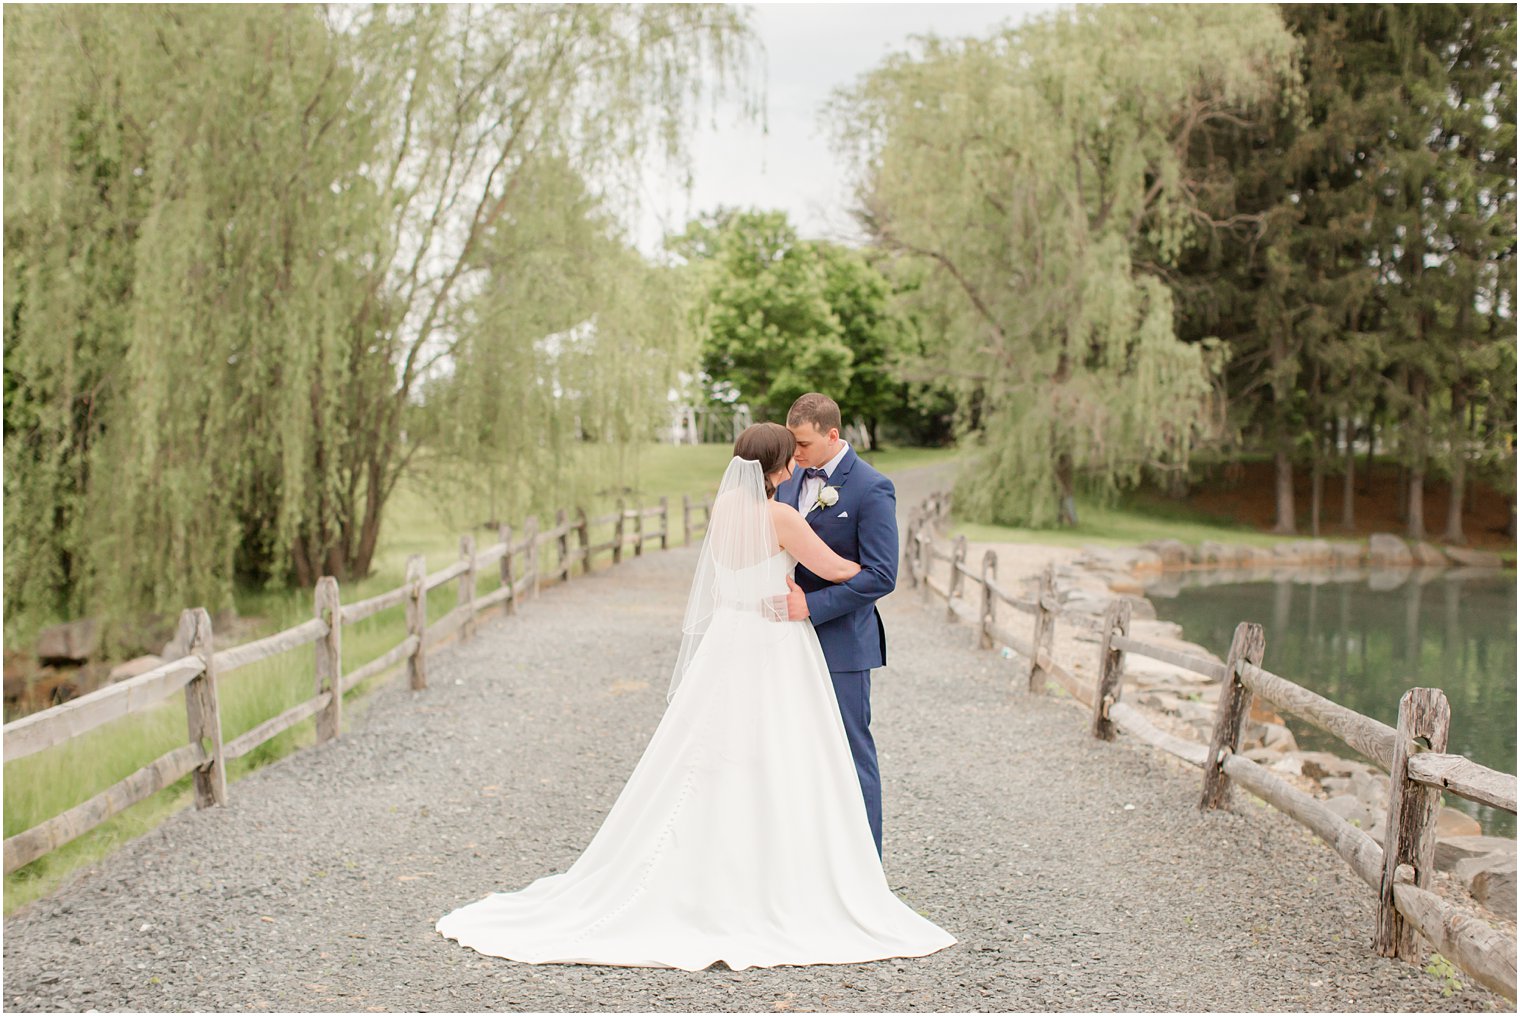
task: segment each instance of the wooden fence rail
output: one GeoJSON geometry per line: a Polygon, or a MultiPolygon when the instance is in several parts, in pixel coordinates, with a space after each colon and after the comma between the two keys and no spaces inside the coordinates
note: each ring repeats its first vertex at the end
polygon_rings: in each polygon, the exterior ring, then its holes
{"type": "Polygon", "coordinates": [[[1035,596],[1015,597],[997,582],[997,554],[989,550],[976,568],[966,564],[964,538],[937,546],[936,535],[949,515],[949,497],[933,495],[909,513],[903,571],[909,583],[946,600],[947,616],[969,620],[978,630],[981,647],[1007,646],[1029,662],[1029,691],[1042,691],[1045,677],[1054,677],[1075,700],[1090,709],[1093,736],[1110,739],[1118,729],[1186,761],[1204,772],[1199,808],[1224,808],[1232,785],[1241,786],[1316,833],[1379,895],[1371,944],[1382,955],[1416,960],[1415,931],[1482,985],[1516,1000],[1516,941],[1429,891],[1434,864],[1436,815],[1441,791],[1515,813],[1517,778],[1445,752],[1450,718],[1445,696],[1439,689],[1411,688],[1400,700],[1397,729],[1351,710],[1262,668],[1266,644],[1260,625],[1240,623],[1224,664],[1130,637],[1128,599],[1114,599],[1101,623],[1060,609],[1048,568],[1035,596]],[[1389,807],[1382,845],[1318,801],[1238,751],[1253,694],[1335,736],[1389,772],[1389,807]],[[1125,655],[1144,655],[1222,682],[1210,745],[1163,732],[1139,710],[1122,701],[1125,655]],[[1078,679],[1052,659],[1053,631],[1057,621],[1099,631],[1096,683],[1078,679]],[[1034,617],[1033,630],[1027,636],[998,617],[1002,605],[1034,617]],[[954,602],[968,582],[979,585],[979,609],[954,602]],[[948,562],[948,578],[942,583],[934,573],[934,562],[948,562]]]}
{"type": "MultiPolygon", "coordinates": [[[[662,497],[655,506],[626,508],[591,519],[583,509],[556,512],[554,526],[540,530],[536,517],[527,518],[516,541],[512,525],[499,526],[496,543],[477,551],[473,534],[462,535],[458,560],[429,575],[422,554],[410,557],[403,585],[352,604],[340,604],[337,580],[324,576],[314,589],[314,619],[245,644],[213,652],[210,616],[201,607],[184,610],[175,644],[186,647],[185,655],[132,678],[3,725],[3,761],[24,758],[86,734],[116,719],[146,711],[184,690],[189,744],[177,747],[75,807],[4,840],[4,870],[6,875],[80,836],[121,811],[193,772],[197,808],[226,803],[225,765],[308,718],[316,715],[318,743],[340,735],[342,696],[363,681],[404,663],[411,689],[427,688],[426,651],[456,634],[468,640],[481,613],[501,603],[510,614],[530,592],[535,596],[545,580],[569,582],[579,562],[582,574],[590,573],[594,556],[610,552],[612,564],[620,563],[625,546],[640,556],[645,543],[655,541],[668,548],[672,532],[669,500],[662,497]],[[314,644],[314,695],[224,743],[216,684],[234,670],[314,644]],[[342,628],[399,605],[406,608],[406,635],[396,646],[344,676],[342,669],[342,628]],[[427,622],[427,592],[457,580],[456,606],[431,624],[427,622]],[[499,588],[481,594],[478,580],[492,564],[497,565],[499,588]],[[612,538],[592,545],[590,528],[611,526],[612,538]],[[659,521],[646,530],[645,519],[659,521]]],[[[687,544],[711,522],[712,499],[697,500],[684,496],[681,508],[681,543],[687,544]]]]}

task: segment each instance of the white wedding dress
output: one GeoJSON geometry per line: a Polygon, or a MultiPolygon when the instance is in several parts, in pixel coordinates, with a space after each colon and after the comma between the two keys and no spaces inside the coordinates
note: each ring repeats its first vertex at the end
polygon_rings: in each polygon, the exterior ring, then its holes
{"type": "Polygon", "coordinates": [[[435,924],[441,934],[482,953],[532,963],[579,963],[700,970],[722,960],[731,968],[850,963],[927,955],[957,941],[891,892],[878,857],[830,678],[812,623],[767,620],[753,594],[762,591],[784,596],[795,559],[783,550],[745,569],[716,568],[714,604],[666,713],[603,824],[572,867],[514,892],[496,892],[447,914],[435,924]]]}

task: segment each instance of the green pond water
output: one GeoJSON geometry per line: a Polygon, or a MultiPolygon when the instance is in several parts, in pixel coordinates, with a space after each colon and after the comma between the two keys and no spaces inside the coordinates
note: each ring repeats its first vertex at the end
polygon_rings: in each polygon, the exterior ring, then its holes
{"type": "MultiPolygon", "coordinates": [[[[1220,576],[1201,573],[1158,582],[1146,591],[1161,618],[1181,624],[1185,637],[1224,657],[1239,621],[1260,622],[1265,632],[1264,668],[1363,714],[1396,726],[1399,698],[1412,686],[1441,688],[1451,707],[1448,750],[1505,773],[1516,773],[1517,641],[1515,572],[1481,573],[1451,571],[1422,576],[1417,573],[1376,573],[1345,581],[1322,575],[1219,582],[1220,576]]],[[[1487,833],[1514,837],[1516,816],[1447,794],[1444,801],[1477,817],[1487,833]]],[[[1294,717],[1286,717],[1300,747],[1356,756],[1342,741],[1294,717]]]]}

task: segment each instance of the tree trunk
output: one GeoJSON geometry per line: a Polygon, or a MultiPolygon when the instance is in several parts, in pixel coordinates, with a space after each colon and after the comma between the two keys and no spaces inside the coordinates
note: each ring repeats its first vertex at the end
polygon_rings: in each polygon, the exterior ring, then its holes
{"type": "Polygon", "coordinates": [[[1320,535],[1323,492],[1323,472],[1322,457],[1317,454],[1312,465],[1311,482],[1311,513],[1310,526],[1311,536],[1316,538],[1320,535]]]}
{"type": "Polygon", "coordinates": [[[1369,414],[1366,427],[1368,446],[1363,474],[1363,483],[1361,492],[1363,496],[1370,496],[1372,489],[1373,469],[1376,444],[1376,427],[1373,414],[1369,414]]]}
{"type": "Polygon", "coordinates": [[[1345,422],[1345,460],[1343,480],[1341,528],[1349,531],[1355,529],[1355,512],[1354,508],[1355,480],[1354,438],[1356,430],[1349,416],[1345,422]]]}
{"type": "Polygon", "coordinates": [[[1414,404],[1408,424],[1410,428],[1411,450],[1408,484],[1406,535],[1410,540],[1422,540],[1426,537],[1423,506],[1423,490],[1426,468],[1426,448],[1428,416],[1425,410],[1425,393],[1426,385],[1423,373],[1413,370],[1408,385],[1414,404]]]}
{"type": "Polygon", "coordinates": [[[1063,453],[1058,457],[1056,472],[1059,502],[1058,525],[1075,527],[1078,523],[1074,499],[1074,482],[1072,461],[1069,455],[1063,453]]]}
{"type": "Polygon", "coordinates": [[[1293,477],[1293,470],[1290,454],[1286,448],[1280,446],[1275,455],[1276,486],[1276,523],[1272,532],[1283,534],[1292,534],[1296,532],[1295,519],[1293,477]]]}
{"type": "Polygon", "coordinates": [[[1423,540],[1426,536],[1423,518],[1423,496],[1424,468],[1410,468],[1407,488],[1408,494],[1407,498],[1408,504],[1406,534],[1410,540],[1423,540]]]}
{"type": "Polygon", "coordinates": [[[1465,544],[1466,540],[1463,530],[1463,503],[1465,490],[1467,438],[1465,414],[1466,398],[1463,385],[1459,382],[1452,388],[1452,417],[1457,427],[1459,439],[1451,450],[1452,462],[1446,524],[1442,539],[1450,544],[1465,544]]]}
{"type": "Polygon", "coordinates": [[[316,578],[307,547],[307,538],[303,535],[297,535],[292,544],[291,553],[294,576],[299,588],[312,588],[315,584],[316,578]]]}
{"type": "Polygon", "coordinates": [[[377,547],[384,501],[381,488],[380,464],[376,462],[371,464],[365,490],[365,508],[357,553],[350,566],[353,575],[361,578],[369,575],[374,554],[377,547]]]}

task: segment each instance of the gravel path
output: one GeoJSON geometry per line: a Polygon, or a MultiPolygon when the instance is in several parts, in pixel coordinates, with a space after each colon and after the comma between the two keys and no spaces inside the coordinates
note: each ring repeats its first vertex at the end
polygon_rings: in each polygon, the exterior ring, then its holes
{"type": "MultiPolygon", "coordinates": [[[[399,678],[375,692],[365,716],[338,738],[233,783],[227,808],[181,812],[56,893],[4,921],[4,1007],[13,1010],[417,1011],[784,1010],[1358,1010],[1511,1011],[1506,1002],[1468,983],[1447,998],[1433,975],[1371,953],[1372,895],[1330,850],[1290,821],[1243,794],[1235,812],[1200,814],[1194,772],[1141,744],[1095,742],[1073,704],[1051,697],[1032,699],[1012,687],[1022,668],[973,647],[971,634],[905,588],[884,601],[892,663],[874,679],[873,711],[885,792],[885,864],[892,886],[961,942],[929,958],[858,965],[698,972],[518,964],[465,950],[432,930],[438,916],[489,891],[514,888],[569,865],[599,825],[660,717],[695,551],[658,552],[545,592],[515,617],[483,621],[475,640],[442,648],[430,661],[431,689],[414,697],[399,678]]],[[[935,473],[899,483],[905,505],[935,473]]]]}

